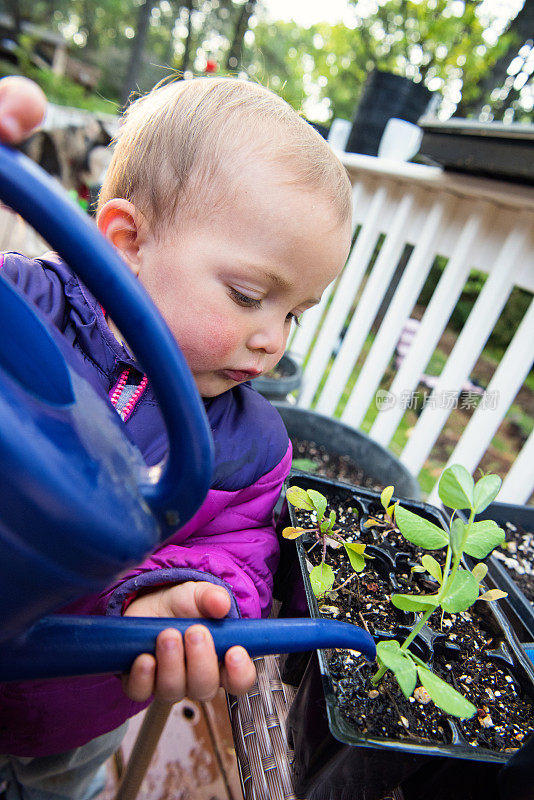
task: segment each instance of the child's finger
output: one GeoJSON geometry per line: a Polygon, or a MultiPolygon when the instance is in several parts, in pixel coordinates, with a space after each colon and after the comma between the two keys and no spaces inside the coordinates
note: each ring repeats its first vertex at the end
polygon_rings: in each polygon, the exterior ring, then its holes
{"type": "Polygon", "coordinates": [[[123,676],[123,688],[126,695],[132,700],[136,702],[144,702],[153,694],[156,672],[156,661],[154,657],[148,653],[144,653],[136,658],[129,673],[123,676]]]}
{"type": "Polygon", "coordinates": [[[0,139],[9,143],[14,144],[24,140],[43,120],[46,109],[46,98],[42,90],[34,82],[19,76],[11,76],[0,80],[0,139]]]}
{"type": "Polygon", "coordinates": [[[212,637],[209,631],[203,625],[191,625],[184,634],[187,669],[187,697],[194,700],[207,701],[214,697],[220,685],[220,674],[218,661],[212,637]]]}
{"type": "Polygon", "coordinates": [[[157,668],[155,693],[158,698],[167,702],[175,702],[182,699],[185,695],[186,685],[186,677],[183,641],[180,633],[173,629],[167,629],[158,635],[156,642],[156,654],[157,668]]]}
{"type": "Polygon", "coordinates": [[[242,646],[234,646],[226,652],[222,669],[222,685],[229,693],[238,696],[244,694],[251,689],[257,678],[255,666],[247,652],[242,646]]]}
{"type": "Polygon", "coordinates": [[[223,587],[217,586],[208,582],[198,582],[195,587],[195,600],[199,615],[204,618],[210,618],[219,619],[225,617],[229,612],[231,603],[229,594],[223,587]]]}

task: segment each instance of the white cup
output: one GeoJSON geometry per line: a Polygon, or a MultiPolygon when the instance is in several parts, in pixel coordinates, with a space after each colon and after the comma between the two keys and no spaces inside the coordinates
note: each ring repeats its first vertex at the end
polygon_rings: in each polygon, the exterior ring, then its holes
{"type": "Polygon", "coordinates": [[[352,126],[351,122],[347,120],[339,118],[335,118],[332,122],[328,135],[327,140],[332,149],[344,152],[352,126]]]}
{"type": "Polygon", "coordinates": [[[396,118],[391,118],[387,123],[378,148],[378,157],[401,161],[407,161],[414,157],[419,150],[421,144],[423,133],[422,129],[418,125],[396,118]]]}

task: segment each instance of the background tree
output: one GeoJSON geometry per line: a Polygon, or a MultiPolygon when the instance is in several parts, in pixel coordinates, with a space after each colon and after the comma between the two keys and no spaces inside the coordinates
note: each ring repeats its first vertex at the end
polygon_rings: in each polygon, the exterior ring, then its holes
{"type": "Polygon", "coordinates": [[[471,99],[463,97],[457,111],[459,116],[477,116],[485,112],[495,119],[502,119],[508,110],[512,110],[513,114],[507,114],[510,121],[516,113],[520,116],[528,117],[528,108],[521,105],[521,96],[530,87],[530,111],[532,115],[532,98],[534,91],[532,84],[532,75],[534,71],[534,0],[525,0],[524,4],[515,17],[509,23],[506,29],[506,39],[508,46],[480,81],[478,94],[471,99]]]}

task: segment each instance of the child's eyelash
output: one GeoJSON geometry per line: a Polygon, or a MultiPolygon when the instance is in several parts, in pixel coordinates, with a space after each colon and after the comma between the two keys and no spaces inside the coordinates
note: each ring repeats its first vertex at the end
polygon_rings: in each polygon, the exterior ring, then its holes
{"type": "MultiPolygon", "coordinates": [[[[248,308],[261,308],[261,300],[257,298],[253,298],[245,295],[232,287],[229,287],[229,292],[233,300],[238,303],[238,304],[248,308]]],[[[300,317],[290,312],[287,316],[287,319],[293,321],[296,326],[300,326],[300,317]]]]}
{"type": "Polygon", "coordinates": [[[298,328],[301,324],[300,319],[300,317],[292,313],[290,313],[289,315],[288,313],[288,318],[292,320],[298,328]]]}
{"type": "Polygon", "coordinates": [[[243,294],[232,287],[228,290],[230,291],[231,297],[239,304],[246,307],[253,308],[261,308],[261,300],[257,298],[253,298],[243,294]]]}

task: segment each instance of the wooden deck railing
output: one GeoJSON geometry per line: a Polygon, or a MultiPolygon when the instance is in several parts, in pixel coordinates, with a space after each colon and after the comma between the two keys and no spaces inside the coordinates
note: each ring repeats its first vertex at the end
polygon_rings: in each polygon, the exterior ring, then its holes
{"type": "MultiPolygon", "coordinates": [[[[341,278],[326,292],[320,305],[305,314],[290,343],[290,351],[304,362],[303,386],[297,404],[330,415],[337,413],[343,421],[359,428],[373,404],[378,411],[370,430],[370,436],[386,447],[391,443],[430,358],[440,340],[472,268],[488,275],[474,306],[399,457],[416,476],[430,456],[442,430],[515,285],[534,293],[534,188],[446,172],[436,167],[392,162],[365,156],[343,154],[342,158],[352,180],[355,241],[341,278]],[[446,266],[423,313],[413,343],[389,385],[384,385],[384,376],[392,361],[396,346],[437,256],[446,258],[446,266]]],[[[474,472],[534,362],[534,302],[531,302],[508,348],[447,462],[459,462],[474,472]]],[[[534,488],[534,433],[522,448],[505,478],[499,500],[526,503],[534,488]]],[[[428,499],[437,500],[436,486],[428,499]]]]}

